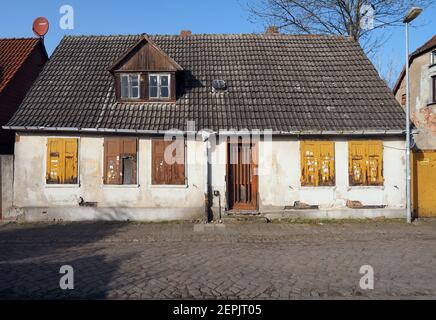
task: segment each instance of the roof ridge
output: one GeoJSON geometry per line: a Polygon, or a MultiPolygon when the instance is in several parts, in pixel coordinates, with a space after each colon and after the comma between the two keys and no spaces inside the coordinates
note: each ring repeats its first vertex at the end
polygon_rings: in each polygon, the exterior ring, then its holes
{"type": "Polygon", "coordinates": [[[140,33],[136,34],[111,34],[103,35],[105,34],[97,35],[67,35],[63,38],[97,38],[126,37],[140,37],[146,35],[150,37],[170,37],[183,38],[208,37],[256,37],[287,38],[331,38],[348,39],[348,37],[343,35],[316,34],[284,34],[250,33],[201,33],[182,36],[179,34],[155,34],[140,33]]]}
{"type": "Polygon", "coordinates": [[[11,38],[0,38],[0,41],[5,41],[12,40],[10,41],[15,40],[13,41],[20,40],[34,40],[39,41],[40,39],[41,38],[31,37],[15,37],[11,38]]]}

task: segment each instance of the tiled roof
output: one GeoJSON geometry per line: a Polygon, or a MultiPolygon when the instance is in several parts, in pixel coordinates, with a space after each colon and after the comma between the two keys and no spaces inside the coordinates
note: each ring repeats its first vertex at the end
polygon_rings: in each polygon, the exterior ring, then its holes
{"type": "Polygon", "coordinates": [[[65,37],[58,47],[18,111],[8,125],[12,127],[27,127],[97,129],[111,129],[151,131],[174,129],[186,130],[187,120],[195,121],[197,129],[271,129],[278,132],[371,130],[402,130],[404,112],[359,46],[348,38],[329,36],[248,35],[204,35],[176,36],[164,35],[150,36],[151,40],[183,67],[183,88],[175,104],[143,103],[116,103],[113,85],[114,81],[107,68],[140,40],[142,36],[93,36],[65,37]],[[224,79],[229,90],[224,93],[212,93],[211,82],[215,79],[224,79]]]}
{"type": "Polygon", "coordinates": [[[23,38],[19,39],[0,39],[0,92],[3,90],[21,66],[26,60],[34,48],[39,43],[40,39],[36,38],[23,38]]]}

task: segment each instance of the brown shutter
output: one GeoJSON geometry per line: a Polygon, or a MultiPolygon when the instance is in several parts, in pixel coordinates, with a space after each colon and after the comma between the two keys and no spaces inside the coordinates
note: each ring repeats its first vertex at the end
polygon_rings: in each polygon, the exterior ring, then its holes
{"type": "Polygon", "coordinates": [[[185,155],[184,140],[178,141],[152,140],[152,184],[182,185],[185,184],[185,155]],[[165,158],[165,149],[173,143],[177,143],[176,148],[174,156],[176,156],[176,162],[173,164],[166,163],[165,158]]]}
{"type": "Polygon", "coordinates": [[[165,145],[165,140],[152,140],[152,184],[166,184],[165,173],[166,168],[164,159],[165,145]]]}
{"type": "Polygon", "coordinates": [[[121,184],[120,165],[121,142],[120,139],[114,138],[105,138],[104,143],[104,184],[121,184]]]}
{"type": "Polygon", "coordinates": [[[183,140],[178,140],[173,143],[176,143],[176,153],[177,151],[176,158],[176,163],[173,165],[174,169],[174,175],[171,184],[178,185],[184,185],[185,183],[185,141],[183,140]]]}

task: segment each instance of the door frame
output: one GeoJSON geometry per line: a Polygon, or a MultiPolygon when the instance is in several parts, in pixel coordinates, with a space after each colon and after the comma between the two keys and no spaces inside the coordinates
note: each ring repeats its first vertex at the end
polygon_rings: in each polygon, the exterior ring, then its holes
{"type": "MultiPolygon", "coordinates": [[[[230,146],[236,143],[232,143],[229,138],[227,138],[226,145],[226,184],[227,206],[228,211],[258,211],[258,163],[259,141],[253,141],[250,137],[250,141],[249,143],[251,147],[252,161],[252,200],[251,204],[237,204],[233,203],[231,194],[230,196],[231,186],[230,176],[229,174],[230,146]]],[[[248,144],[247,142],[243,142],[239,136],[238,138],[238,144],[248,144]]]]}

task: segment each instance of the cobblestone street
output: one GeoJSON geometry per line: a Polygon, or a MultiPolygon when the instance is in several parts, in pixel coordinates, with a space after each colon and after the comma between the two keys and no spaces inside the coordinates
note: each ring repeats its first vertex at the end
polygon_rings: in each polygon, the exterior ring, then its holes
{"type": "Polygon", "coordinates": [[[137,223],[120,223],[4,224],[0,226],[0,298],[62,298],[157,299],[254,299],[333,298],[408,298],[413,297],[436,298],[436,221],[421,222],[411,225],[396,221],[367,222],[330,223],[324,224],[270,224],[260,223],[228,224],[223,228],[217,228],[203,232],[194,232],[194,224],[184,223],[149,224],[137,223]],[[374,290],[363,291],[358,285],[362,275],[358,272],[362,265],[372,265],[375,273],[374,290]],[[74,290],[61,290],[59,286],[60,275],[59,270],[62,265],[71,265],[74,269],[74,290]]]}

